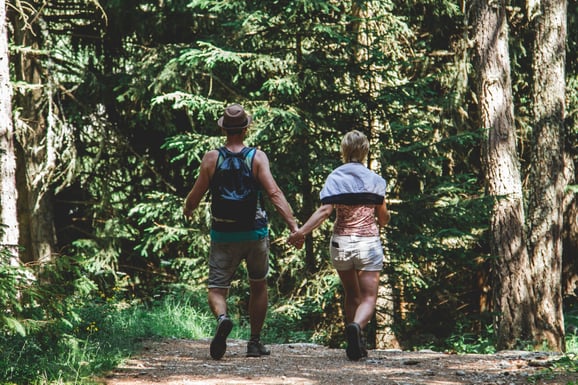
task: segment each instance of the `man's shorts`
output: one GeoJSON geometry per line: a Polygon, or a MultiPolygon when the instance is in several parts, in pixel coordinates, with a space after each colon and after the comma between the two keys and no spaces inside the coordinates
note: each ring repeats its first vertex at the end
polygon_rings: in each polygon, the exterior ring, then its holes
{"type": "Polygon", "coordinates": [[[369,237],[364,237],[353,235],[333,235],[330,242],[330,253],[332,263],[336,270],[341,271],[353,269],[367,271],[381,271],[384,263],[384,254],[381,242],[379,236],[369,237]]]}
{"type": "Polygon", "coordinates": [[[209,260],[209,271],[208,288],[230,288],[231,282],[242,260],[245,260],[249,278],[252,281],[258,281],[266,279],[269,269],[269,238],[267,237],[257,240],[234,242],[211,242],[211,246],[209,260]]]}

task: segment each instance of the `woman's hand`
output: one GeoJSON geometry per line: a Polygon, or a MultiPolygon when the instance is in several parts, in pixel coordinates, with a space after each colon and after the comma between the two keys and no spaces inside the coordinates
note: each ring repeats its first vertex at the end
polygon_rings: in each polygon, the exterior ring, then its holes
{"type": "Polygon", "coordinates": [[[297,231],[291,233],[291,234],[287,240],[288,243],[292,245],[298,249],[301,249],[303,245],[305,240],[305,235],[299,230],[301,229],[297,229],[297,231]]]}

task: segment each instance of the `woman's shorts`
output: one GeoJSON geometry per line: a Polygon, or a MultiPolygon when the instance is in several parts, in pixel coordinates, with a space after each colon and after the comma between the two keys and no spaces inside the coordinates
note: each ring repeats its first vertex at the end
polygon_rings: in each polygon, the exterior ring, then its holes
{"type": "Polygon", "coordinates": [[[368,237],[364,237],[353,235],[333,235],[330,244],[330,253],[332,263],[336,270],[341,271],[353,269],[367,271],[381,271],[384,263],[384,253],[380,238],[378,236],[368,237]]]}
{"type": "Polygon", "coordinates": [[[236,271],[242,261],[245,259],[249,280],[257,281],[266,279],[269,269],[269,238],[266,237],[258,240],[235,242],[212,242],[209,259],[209,269],[208,288],[229,288],[236,271]]]}

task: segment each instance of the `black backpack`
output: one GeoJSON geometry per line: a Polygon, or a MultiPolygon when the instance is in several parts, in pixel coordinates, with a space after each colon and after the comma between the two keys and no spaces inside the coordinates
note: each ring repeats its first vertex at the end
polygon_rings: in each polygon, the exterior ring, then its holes
{"type": "Polygon", "coordinates": [[[219,155],[215,172],[211,182],[212,208],[212,215],[215,221],[232,222],[236,222],[246,226],[250,226],[254,224],[259,194],[259,186],[252,173],[252,163],[256,149],[251,147],[245,147],[240,153],[234,153],[230,151],[225,147],[218,148],[219,155]]]}

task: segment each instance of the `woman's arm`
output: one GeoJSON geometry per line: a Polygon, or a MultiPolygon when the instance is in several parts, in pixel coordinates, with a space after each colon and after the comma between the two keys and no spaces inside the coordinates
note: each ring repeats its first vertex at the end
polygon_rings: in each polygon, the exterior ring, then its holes
{"type": "Polygon", "coordinates": [[[390,213],[387,208],[385,198],[382,204],[383,205],[376,206],[376,213],[378,224],[382,227],[388,224],[389,221],[391,217],[390,213]]]}
{"type": "Polygon", "coordinates": [[[331,214],[333,210],[333,204],[324,204],[317,209],[306,222],[296,231],[292,233],[288,239],[288,242],[300,248],[304,241],[305,236],[321,225],[331,214]]]}

